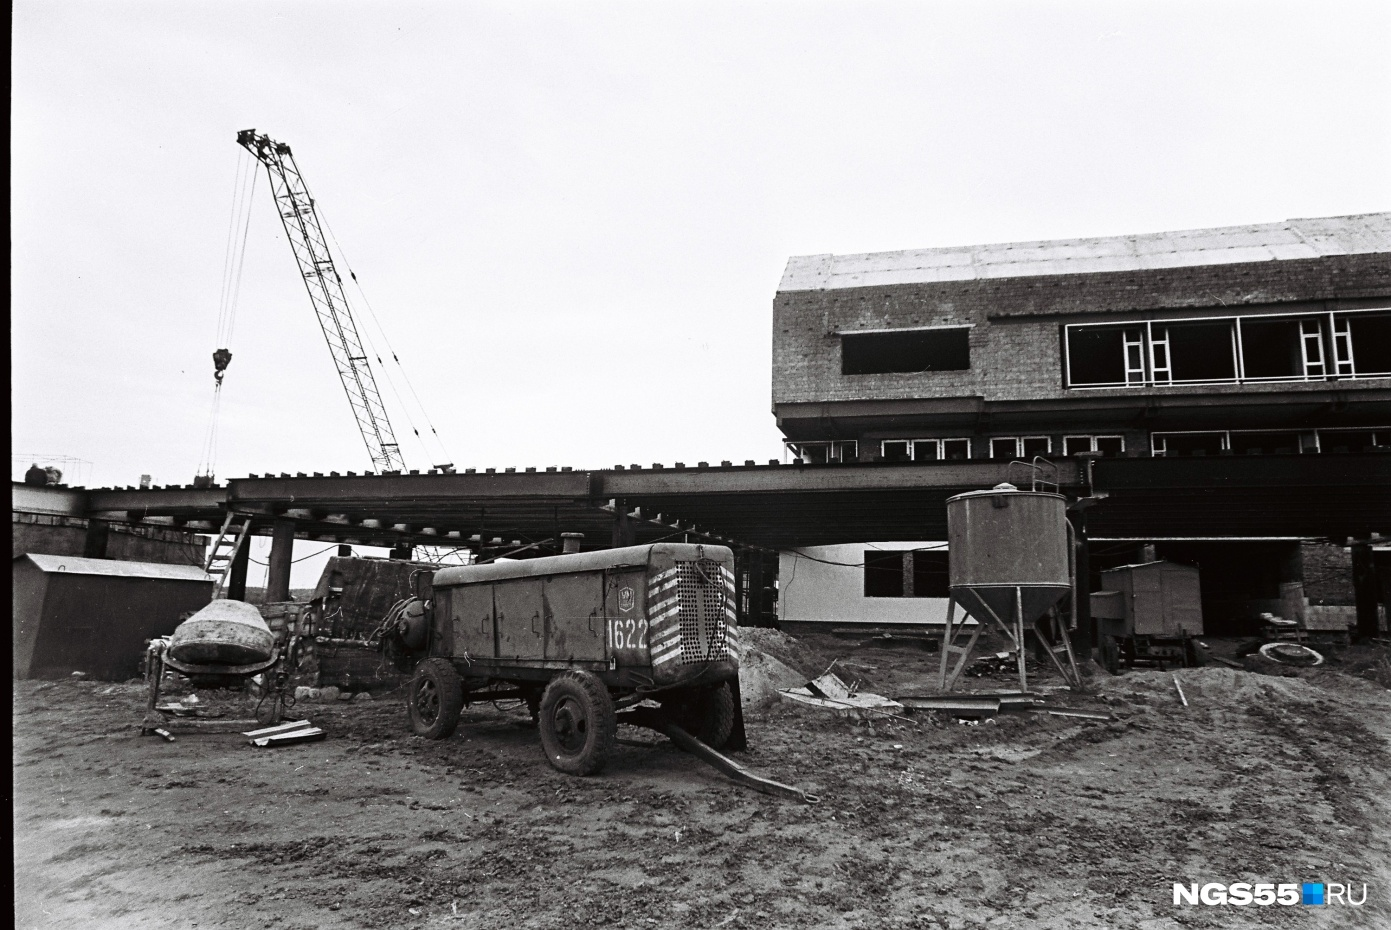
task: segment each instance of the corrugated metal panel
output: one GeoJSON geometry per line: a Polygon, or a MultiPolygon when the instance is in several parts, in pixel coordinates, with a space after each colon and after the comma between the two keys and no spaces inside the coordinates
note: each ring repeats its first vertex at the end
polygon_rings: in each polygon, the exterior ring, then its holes
{"type": "Polygon", "coordinates": [[[191,581],[210,581],[214,579],[198,566],[137,562],[39,554],[30,553],[25,557],[31,561],[42,571],[48,573],[65,572],[71,574],[99,575],[103,576],[191,581]]]}
{"type": "Polygon", "coordinates": [[[864,286],[1134,270],[1313,258],[1323,256],[1391,252],[1391,212],[1349,216],[1291,220],[1275,223],[1122,236],[979,245],[862,254],[801,256],[790,258],[779,291],[819,290],[864,286]]]}

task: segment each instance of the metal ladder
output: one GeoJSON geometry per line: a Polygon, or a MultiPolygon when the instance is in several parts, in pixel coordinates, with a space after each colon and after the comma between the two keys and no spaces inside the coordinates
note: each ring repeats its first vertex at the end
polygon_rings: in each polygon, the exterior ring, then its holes
{"type": "Polygon", "coordinates": [[[251,515],[229,512],[218,534],[209,550],[204,566],[204,571],[217,577],[213,595],[214,600],[220,596],[238,554],[244,544],[251,525],[251,515]]]}

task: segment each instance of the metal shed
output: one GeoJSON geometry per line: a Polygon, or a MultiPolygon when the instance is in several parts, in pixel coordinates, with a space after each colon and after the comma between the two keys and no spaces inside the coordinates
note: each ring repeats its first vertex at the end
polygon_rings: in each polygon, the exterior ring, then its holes
{"type": "Polygon", "coordinates": [[[102,679],[123,680],[137,676],[146,640],[173,632],[183,614],[200,609],[211,601],[214,581],[201,567],[85,558],[31,553],[13,560],[13,674],[15,678],[51,677],[79,670],[102,679]]]}
{"type": "Polygon", "coordinates": [[[1199,569],[1162,560],[1118,567],[1101,573],[1103,590],[1091,594],[1092,615],[1098,619],[1117,621],[1112,635],[1131,636],[1184,637],[1201,636],[1204,632],[1200,593],[1199,569]]]}

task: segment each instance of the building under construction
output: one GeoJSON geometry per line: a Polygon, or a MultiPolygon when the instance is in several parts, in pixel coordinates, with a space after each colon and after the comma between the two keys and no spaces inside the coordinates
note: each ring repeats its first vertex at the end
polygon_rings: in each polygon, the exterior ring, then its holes
{"type": "Polygon", "coordinates": [[[586,550],[678,538],[727,544],[737,552],[737,599],[741,622],[938,623],[944,613],[946,498],[1038,473],[1070,499],[1081,584],[1096,587],[1101,571],[1152,556],[1199,567],[1212,632],[1236,634],[1294,597],[1343,610],[1361,636],[1373,636],[1385,623],[1391,500],[1391,213],[1163,234],[791,259],[773,303],[773,409],[789,450],[782,460],[636,464],[595,471],[556,467],[406,470],[392,460],[374,472],[258,475],[185,487],[127,488],[14,487],[15,555],[59,549],[100,558],[118,554],[111,542],[137,532],[181,547],[202,535],[224,539],[225,565],[213,565],[230,598],[245,598],[249,534],[272,537],[267,599],[286,601],[295,539],[390,547],[403,559],[417,546],[454,547],[484,558],[557,554],[567,533],[586,550]]]}

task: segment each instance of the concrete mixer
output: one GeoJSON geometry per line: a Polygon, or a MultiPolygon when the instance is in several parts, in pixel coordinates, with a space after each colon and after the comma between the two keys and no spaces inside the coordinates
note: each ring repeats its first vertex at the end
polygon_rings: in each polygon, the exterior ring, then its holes
{"type": "Polygon", "coordinates": [[[280,637],[271,631],[255,606],[234,600],[215,600],[183,621],[171,635],[149,641],[144,658],[148,698],[144,730],[149,733],[163,728],[169,720],[159,709],[159,699],[168,672],[177,672],[196,684],[208,686],[236,686],[262,675],[261,699],[257,712],[258,723],[277,724],[285,707],[288,681],[299,661],[299,636],[289,629],[280,637]]]}

